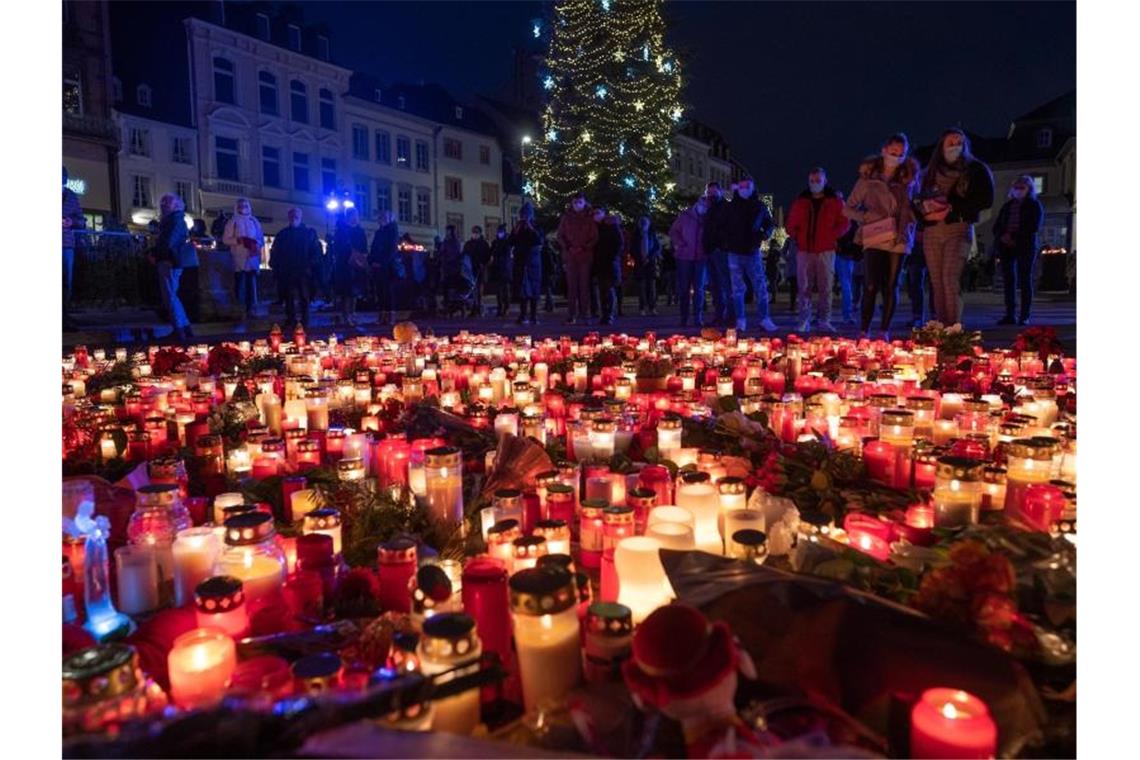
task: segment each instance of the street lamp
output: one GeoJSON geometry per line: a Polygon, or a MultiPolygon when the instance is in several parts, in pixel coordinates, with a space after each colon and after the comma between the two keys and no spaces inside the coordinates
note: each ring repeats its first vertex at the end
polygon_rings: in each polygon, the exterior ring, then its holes
{"type": "Polygon", "coordinates": [[[520,175],[521,183],[524,189],[524,195],[526,194],[525,161],[525,149],[527,145],[531,144],[533,138],[529,135],[524,135],[521,137],[520,158],[520,175]]]}

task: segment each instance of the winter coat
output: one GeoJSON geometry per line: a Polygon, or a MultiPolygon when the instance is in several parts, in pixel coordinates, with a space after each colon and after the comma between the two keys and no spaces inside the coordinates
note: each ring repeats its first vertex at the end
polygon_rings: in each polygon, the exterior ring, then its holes
{"type": "Polygon", "coordinates": [[[862,245],[864,225],[890,217],[895,220],[896,238],[894,244],[885,249],[893,253],[909,253],[913,246],[916,223],[916,214],[912,201],[919,169],[918,163],[910,157],[897,168],[889,180],[883,177],[880,156],[865,159],[859,168],[859,177],[844,207],[843,213],[846,217],[859,223],[860,227],[856,234],[856,242],[862,245]]]}
{"type": "Polygon", "coordinates": [[[704,261],[706,254],[704,243],[704,237],[705,225],[708,212],[703,216],[697,213],[694,207],[690,207],[680,213],[670,228],[669,235],[676,261],[704,261]]]}
{"type": "Polygon", "coordinates": [[[405,275],[404,261],[398,247],[399,241],[398,223],[394,220],[388,224],[380,226],[374,235],[368,257],[368,263],[391,279],[403,279],[405,275]]]}
{"type": "Polygon", "coordinates": [[[74,248],[76,244],[76,238],[75,231],[85,229],[85,219],[78,197],[75,192],[66,187],[62,187],[62,218],[71,219],[71,226],[62,228],[62,248],[67,249],[74,248]]]}
{"type": "Polygon", "coordinates": [[[319,261],[322,252],[316,231],[303,223],[295,227],[289,225],[278,232],[271,247],[270,256],[270,267],[280,277],[306,276],[314,264],[319,261]]]}
{"type": "Polygon", "coordinates": [[[259,222],[256,217],[251,214],[235,214],[227,221],[223,236],[223,243],[229,247],[235,272],[246,271],[257,271],[260,265],[260,251],[264,244],[264,236],[259,222]],[[245,238],[256,242],[256,249],[251,251],[244,243],[245,238]]]}
{"type": "Polygon", "coordinates": [[[1038,233],[1043,222],[1044,208],[1039,199],[1027,197],[1020,201],[1019,211],[1020,215],[1012,246],[1007,246],[1001,242],[1001,238],[1008,228],[1015,203],[1013,199],[1007,200],[1000,210],[993,226],[994,245],[999,257],[1010,253],[1014,256],[1032,256],[1038,252],[1038,233]]]}
{"type": "Polygon", "coordinates": [[[487,282],[493,281],[498,282],[509,281],[512,276],[511,255],[510,244],[507,237],[500,239],[496,237],[490,248],[490,257],[486,273],[487,282]]]}
{"type": "Polygon", "coordinates": [[[625,250],[625,242],[620,225],[615,222],[615,217],[609,216],[598,227],[598,234],[593,263],[593,274],[600,276],[604,275],[612,277],[615,282],[621,282],[621,271],[625,250]]]}
{"type": "Polygon", "coordinates": [[[569,260],[592,256],[598,239],[598,228],[593,219],[593,211],[588,205],[580,212],[574,211],[569,203],[560,220],[557,232],[557,240],[564,256],[569,260]]]}
{"type": "Polygon", "coordinates": [[[806,190],[799,195],[790,208],[786,225],[787,234],[795,239],[799,250],[808,253],[819,253],[836,250],[837,240],[846,233],[850,226],[850,220],[843,215],[843,196],[828,185],[824,187],[822,203],[814,203],[810,190],[806,190]]]}
{"type": "Polygon", "coordinates": [[[730,201],[722,199],[711,202],[705,217],[703,235],[704,249],[707,255],[723,249],[720,238],[721,223],[730,201]]]}
{"type": "Polygon", "coordinates": [[[366,234],[363,228],[359,225],[353,226],[341,223],[333,236],[332,252],[334,259],[334,278],[337,288],[342,294],[346,294],[358,276],[363,273],[354,270],[351,260],[354,252],[367,252],[368,246],[366,234]]]}
{"type": "Polygon", "coordinates": [[[660,274],[661,262],[661,245],[655,231],[651,228],[644,233],[638,225],[633,231],[630,237],[630,251],[634,262],[636,274],[640,278],[655,278],[660,274]]]}
{"type": "Polygon", "coordinates": [[[440,268],[440,282],[447,283],[458,276],[474,283],[474,278],[470,261],[461,247],[458,239],[446,238],[440,248],[439,264],[440,268]]]}
{"type": "Polygon", "coordinates": [[[508,238],[513,260],[513,291],[517,297],[525,299],[539,298],[541,294],[543,278],[542,250],[544,237],[542,231],[531,223],[519,222],[508,238]]]}
{"type": "MultiPolygon", "coordinates": [[[[977,222],[981,212],[992,207],[994,200],[994,183],[992,174],[986,164],[976,159],[968,160],[959,178],[947,195],[946,199],[950,205],[950,209],[945,219],[941,222],[922,221],[924,227],[940,223],[949,224],[965,222],[972,225],[977,222]]],[[[923,174],[921,188],[924,194],[936,190],[935,177],[928,171],[923,174]]]]}
{"type": "Polygon", "coordinates": [[[191,265],[197,265],[197,256],[192,246],[188,241],[189,230],[186,224],[183,212],[177,211],[166,214],[160,221],[158,234],[153,249],[155,262],[167,262],[177,269],[185,266],[183,262],[193,260],[191,265]],[[183,250],[187,247],[191,248],[189,252],[183,250]]]}
{"type": "Polygon", "coordinates": [[[481,237],[477,239],[468,239],[463,246],[463,252],[469,261],[472,269],[473,275],[477,278],[481,277],[488,263],[490,256],[490,247],[485,238],[481,237]]]}
{"type": "Polygon", "coordinates": [[[767,207],[754,192],[748,199],[744,198],[738,193],[719,215],[716,221],[717,228],[713,236],[720,249],[742,255],[753,254],[773,231],[775,224],[767,207]]]}

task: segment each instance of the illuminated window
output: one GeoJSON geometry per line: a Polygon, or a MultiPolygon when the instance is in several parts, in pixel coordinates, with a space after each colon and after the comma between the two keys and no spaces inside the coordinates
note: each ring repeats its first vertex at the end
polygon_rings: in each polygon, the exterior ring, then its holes
{"type": "Polygon", "coordinates": [[[64,72],[63,81],[63,112],[81,117],[84,112],[82,90],[82,80],[78,71],[73,70],[64,72]]]}

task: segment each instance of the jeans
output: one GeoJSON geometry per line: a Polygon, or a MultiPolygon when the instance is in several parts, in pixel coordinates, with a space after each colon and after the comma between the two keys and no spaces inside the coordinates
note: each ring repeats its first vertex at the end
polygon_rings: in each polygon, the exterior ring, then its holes
{"type": "Polygon", "coordinates": [[[707,261],[709,282],[712,290],[714,313],[714,324],[727,324],[731,308],[731,278],[729,270],[729,252],[717,250],[712,252],[707,261]]]}
{"type": "Polygon", "coordinates": [[[601,316],[602,320],[612,320],[615,315],[617,300],[617,293],[620,286],[614,273],[607,271],[602,271],[597,274],[601,316]]]}
{"type": "Polygon", "coordinates": [[[862,308],[862,331],[867,332],[872,321],[877,296],[881,293],[883,302],[881,313],[880,329],[885,332],[889,330],[897,302],[899,281],[903,260],[906,254],[866,248],[864,252],[865,276],[865,284],[862,308]]]}
{"type": "Polygon", "coordinates": [[[680,313],[682,324],[687,324],[689,319],[691,305],[695,326],[703,326],[703,314],[705,302],[705,291],[707,275],[707,266],[704,260],[677,260],[676,289],[680,307],[680,313]],[[690,298],[690,289],[692,293],[690,298]]]}
{"type": "Polygon", "coordinates": [[[769,295],[764,264],[759,250],[751,253],[728,253],[728,266],[730,277],[732,301],[732,316],[734,317],[737,330],[743,332],[747,326],[745,306],[745,293],[750,282],[757,305],[757,313],[760,321],[769,320],[769,295]]]}
{"type": "Polygon", "coordinates": [[[183,267],[179,286],[178,295],[191,323],[200,322],[200,298],[199,267],[183,267]]]}
{"type": "Polygon", "coordinates": [[[839,283],[841,299],[842,313],[844,321],[849,321],[853,319],[853,273],[857,263],[853,259],[840,256],[836,256],[834,263],[835,273],[839,283]]]}
{"type": "Polygon", "coordinates": [[[1001,258],[1005,303],[1006,317],[1013,319],[1015,308],[1015,292],[1019,287],[1021,296],[1021,308],[1018,316],[1022,321],[1029,318],[1033,295],[1034,285],[1032,276],[1036,255],[1032,253],[1015,253],[1007,250],[1001,252],[1001,258]]]}
{"type": "Polygon", "coordinates": [[[174,330],[179,330],[189,325],[189,320],[181,301],[178,296],[178,288],[182,269],[173,267],[169,261],[163,261],[156,264],[158,279],[158,287],[161,301],[169,316],[174,330]]]}
{"type": "Polygon", "coordinates": [[[62,288],[63,306],[65,310],[69,304],[71,299],[73,280],[73,275],[75,252],[75,248],[63,248],[62,261],[62,288]]]}
{"type": "Polygon", "coordinates": [[[637,279],[639,305],[639,310],[656,312],[657,302],[657,286],[656,279],[651,271],[641,274],[637,279]]]}
{"type": "Polygon", "coordinates": [[[586,252],[575,252],[566,257],[565,264],[567,284],[568,314],[571,319],[586,319],[590,311],[590,284],[592,261],[592,255],[586,252]]]}
{"type": "Polygon", "coordinates": [[[815,314],[817,322],[821,324],[830,322],[835,251],[812,253],[800,251],[797,255],[797,264],[799,296],[799,318],[802,323],[810,320],[812,311],[812,289],[816,289],[815,304],[815,314]]]}
{"type": "Polygon", "coordinates": [[[256,300],[256,271],[243,271],[234,272],[234,286],[235,298],[240,301],[244,301],[244,315],[247,317],[252,315],[253,307],[256,300]]]}
{"type": "Polygon", "coordinates": [[[936,224],[925,229],[923,243],[926,262],[933,292],[933,305],[936,318],[946,326],[959,322],[961,310],[961,274],[971,249],[974,235],[973,226],[966,223],[948,224],[936,224]]]}

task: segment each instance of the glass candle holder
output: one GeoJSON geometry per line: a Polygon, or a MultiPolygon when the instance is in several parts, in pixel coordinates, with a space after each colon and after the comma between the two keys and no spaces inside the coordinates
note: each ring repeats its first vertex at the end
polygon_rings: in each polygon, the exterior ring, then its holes
{"type": "MultiPolygon", "coordinates": [[[[482,646],[473,618],[463,613],[439,613],[424,621],[417,652],[424,675],[435,676],[435,683],[443,683],[478,672],[482,646]]],[[[434,715],[431,729],[468,736],[474,731],[480,720],[479,688],[471,688],[450,697],[433,701],[434,715]]]]}
{"type": "Polygon", "coordinates": [[[517,520],[513,519],[498,520],[488,531],[486,543],[489,555],[502,562],[509,571],[514,569],[514,557],[513,542],[517,539],[522,537],[521,529],[517,520]]]}
{"type": "Polygon", "coordinates": [[[283,552],[277,543],[272,515],[258,511],[241,513],[226,520],[224,538],[226,548],[218,561],[219,574],[234,576],[243,582],[246,599],[251,606],[251,615],[261,606],[270,602],[277,596],[287,576],[287,564],[283,552]]]}
{"type": "Polygon", "coordinates": [[[518,436],[518,414],[502,412],[495,416],[494,421],[494,430],[497,439],[502,439],[505,435],[518,436]]]}
{"type": "Polygon", "coordinates": [[[1059,448],[1057,440],[1049,438],[1022,438],[1013,441],[1005,445],[1007,475],[1005,509],[1012,514],[1020,513],[1026,490],[1029,485],[1047,483],[1052,477],[1053,459],[1059,448]]]}
{"type": "Polygon", "coordinates": [[[652,490],[641,487],[635,487],[626,493],[625,504],[634,510],[635,529],[637,533],[644,533],[650,511],[657,506],[657,494],[652,490]]]}
{"type": "Polygon", "coordinates": [[[715,481],[718,494],[720,511],[718,515],[718,531],[723,540],[728,535],[725,530],[725,515],[729,512],[747,508],[747,491],[745,482],[742,478],[724,476],[715,481]]]}
{"type": "Polygon", "coordinates": [[[881,411],[879,421],[879,439],[885,443],[897,446],[908,446],[915,438],[915,414],[909,410],[899,409],[887,409],[881,411]]]}
{"type": "Polygon", "coordinates": [[[128,540],[133,544],[151,547],[154,551],[162,587],[173,583],[174,566],[172,546],[178,532],[192,527],[192,520],[181,500],[179,486],[167,483],[141,486],[136,491],[136,507],[128,520],[127,529],[128,540]]]}
{"type": "Polygon", "coordinates": [[[337,655],[328,651],[304,656],[294,662],[291,668],[295,694],[314,697],[340,688],[343,683],[344,669],[342,659],[337,655]]]}
{"type": "Polygon", "coordinates": [[[156,560],[156,551],[154,547],[145,545],[126,545],[115,550],[118,607],[123,613],[134,616],[157,609],[160,605],[160,575],[156,560]]]}
{"type": "Polygon", "coordinates": [[[534,535],[545,537],[548,554],[570,554],[571,534],[570,529],[566,521],[558,519],[547,519],[538,521],[534,529],[534,535]]]}
{"type": "Polygon", "coordinates": [[[337,462],[337,471],[338,479],[343,482],[359,482],[364,480],[366,473],[364,461],[358,457],[345,457],[337,462]]]}
{"type": "Polygon", "coordinates": [[[492,495],[492,506],[495,510],[496,520],[515,520],[520,528],[524,525],[523,494],[519,489],[499,489],[492,495]]]}
{"type": "MultiPolygon", "coordinates": [[[[560,460],[555,464],[560,474],[560,482],[572,489],[574,497],[574,503],[576,508],[581,499],[581,465],[575,461],[560,460]]],[[[546,516],[558,519],[564,519],[559,515],[549,514],[546,516]]]]}
{"type": "Polygon", "coordinates": [[[172,546],[174,573],[175,606],[180,607],[187,605],[194,601],[194,591],[198,584],[213,575],[213,568],[222,549],[222,543],[214,527],[185,528],[178,532],[172,546]]]}
{"type": "Polygon", "coordinates": [[[440,446],[426,451],[424,460],[425,496],[430,515],[437,521],[457,523],[462,522],[464,514],[463,499],[462,469],[460,451],[455,447],[440,446]]]}
{"type": "Polygon", "coordinates": [[[342,550],[342,522],[340,512],[335,509],[326,507],[313,510],[305,515],[303,525],[303,534],[310,534],[316,533],[330,536],[333,541],[333,554],[340,554],[342,550]]]}
{"type": "Polygon", "coordinates": [[[576,520],[575,497],[575,490],[563,482],[557,482],[546,487],[546,496],[544,509],[545,519],[561,520],[572,526],[576,520]]]}
{"type": "Polygon", "coordinates": [[[1004,509],[1006,494],[1006,484],[1007,472],[1005,468],[994,466],[986,466],[982,472],[981,495],[981,510],[986,511],[996,511],[1004,509]]]}
{"type": "Polygon", "coordinates": [[[634,535],[634,518],[633,509],[627,506],[607,506],[602,510],[603,532],[602,547],[604,552],[611,552],[621,540],[634,535]]]}
{"type": "Polygon", "coordinates": [[[669,603],[674,594],[659,557],[660,545],[655,538],[644,536],[632,536],[620,539],[614,550],[614,565],[618,580],[618,602],[630,609],[634,625],[639,624],[654,610],[669,603]]]}
{"type": "Polygon", "coordinates": [[[535,439],[542,445],[546,445],[547,435],[546,420],[541,414],[524,414],[521,418],[521,424],[522,436],[535,439]]]}
{"type": "Polygon", "coordinates": [[[579,527],[579,547],[581,564],[585,567],[593,569],[599,568],[604,545],[604,522],[603,513],[608,506],[608,502],[600,501],[584,500],[581,504],[579,527]]]}
{"type": "Polygon", "coordinates": [[[378,599],[382,610],[406,613],[411,611],[411,603],[408,590],[410,581],[415,575],[417,564],[417,548],[414,540],[404,537],[396,537],[378,546],[378,573],[380,588],[378,599]]]}
{"type": "Polygon", "coordinates": [[[728,512],[724,515],[725,521],[724,529],[725,535],[725,555],[734,558],[743,558],[745,554],[745,547],[734,540],[733,536],[742,531],[751,530],[763,533],[765,526],[765,519],[763,513],[757,510],[738,509],[728,512]]]}
{"type": "Polygon", "coordinates": [[[655,491],[658,505],[667,505],[673,503],[673,480],[667,468],[661,465],[649,465],[642,468],[638,476],[638,483],[640,487],[655,491]]]}
{"type": "Polygon", "coordinates": [[[475,621],[478,635],[485,649],[497,654],[505,667],[513,671],[513,657],[511,623],[508,589],[509,570],[502,562],[488,557],[476,557],[467,561],[463,568],[461,594],[464,612],[470,615],[475,621]]]}
{"type": "Polygon", "coordinates": [[[203,581],[196,586],[194,596],[196,621],[199,628],[215,628],[238,640],[250,634],[250,620],[246,606],[242,582],[233,576],[214,576],[203,581]]]}
{"type": "Polygon", "coordinates": [[[677,488],[677,506],[690,512],[694,520],[694,533],[697,550],[720,555],[722,547],[718,523],[720,512],[720,504],[719,495],[716,488],[704,473],[687,473],[677,488]],[[699,475],[706,476],[698,479],[699,475]]]}
{"type": "Polygon", "coordinates": [[[574,580],[569,572],[554,566],[519,571],[510,577],[509,588],[517,656],[525,709],[530,713],[543,703],[561,700],[581,679],[580,625],[577,612],[578,595],[574,580]]]}
{"type": "Polygon", "coordinates": [[[935,527],[946,528],[960,527],[977,522],[982,500],[981,485],[985,463],[981,461],[951,456],[938,458],[935,487],[933,493],[935,527]]]}
{"type": "Polygon", "coordinates": [[[915,437],[926,439],[932,439],[935,414],[936,401],[933,397],[919,396],[908,396],[905,401],[905,408],[914,414],[914,433],[915,437]]]}
{"type": "Polygon", "coordinates": [[[64,658],[62,665],[62,713],[63,735],[113,733],[114,729],[127,722],[161,712],[167,705],[166,695],[158,685],[144,674],[139,665],[137,650],[132,646],[121,643],[108,643],[85,648],[64,658]]]}
{"type": "Polygon", "coordinates": [[[511,544],[512,556],[512,566],[514,572],[535,567],[539,557],[543,556],[549,553],[545,537],[541,535],[530,535],[528,536],[521,536],[513,540],[511,544]]]}
{"type": "Polygon", "coordinates": [[[756,564],[763,564],[768,555],[767,538],[765,533],[756,529],[746,528],[735,531],[729,538],[733,550],[737,552],[737,559],[756,564]]]}
{"type": "Polygon", "coordinates": [[[560,482],[558,470],[554,469],[538,473],[534,478],[535,489],[539,499],[541,516],[545,518],[549,516],[547,510],[547,495],[549,486],[560,482]]]}
{"type": "Polygon", "coordinates": [[[172,697],[175,704],[184,709],[190,710],[210,707],[220,702],[236,668],[236,650],[234,640],[222,630],[208,628],[197,628],[176,638],[168,656],[168,670],[172,697]]]}
{"type": "Polygon", "coordinates": [[[997,727],[986,705],[980,698],[964,691],[946,688],[934,688],[925,690],[910,711],[910,756],[916,758],[989,758],[994,756],[997,748],[997,727]]]}
{"type": "Polygon", "coordinates": [[[585,622],[584,673],[586,682],[594,684],[621,681],[621,665],[632,655],[633,622],[631,609],[619,603],[596,602],[588,606],[585,622]]]}
{"type": "Polygon", "coordinates": [[[617,423],[611,418],[602,417],[593,420],[590,431],[589,440],[591,451],[591,458],[596,460],[609,461],[614,454],[617,423]]]}

